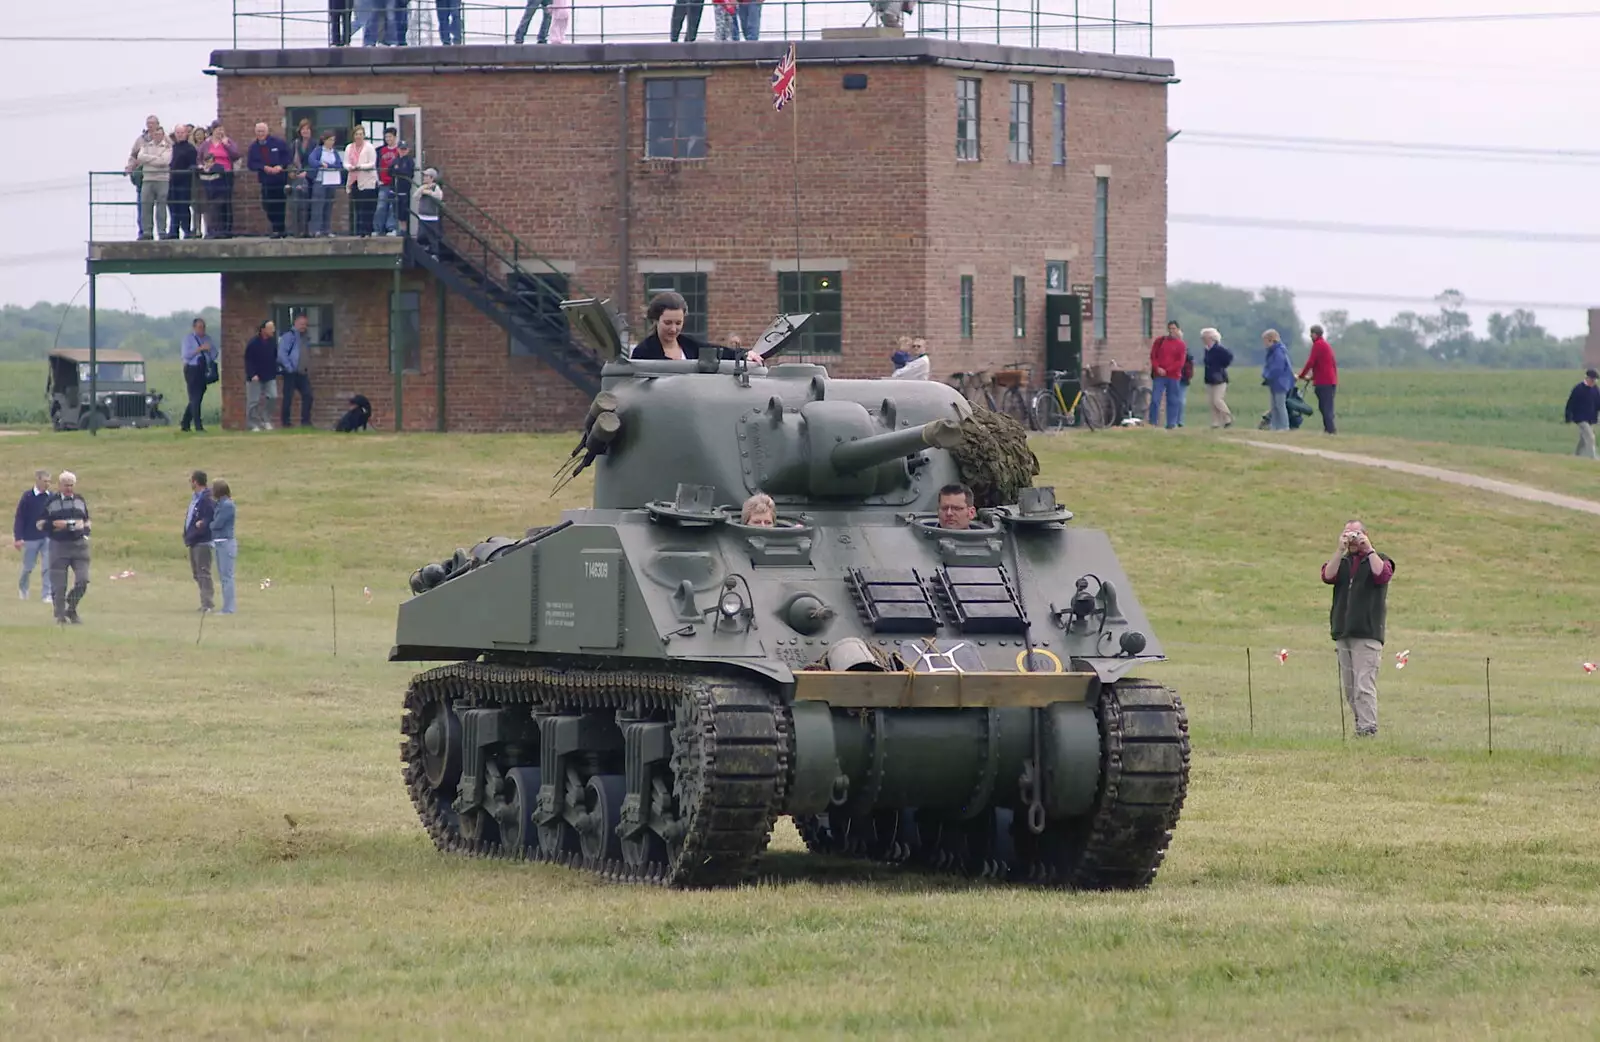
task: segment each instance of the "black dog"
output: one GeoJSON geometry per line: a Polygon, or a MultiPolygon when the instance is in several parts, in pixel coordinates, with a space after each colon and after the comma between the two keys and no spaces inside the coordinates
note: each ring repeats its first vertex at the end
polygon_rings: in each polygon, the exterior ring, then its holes
{"type": "Polygon", "coordinates": [[[345,433],[368,429],[372,413],[372,408],[368,399],[362,395],[356,394],[349,398],[351,408],[340,418],[334,430],[345,433]]]}

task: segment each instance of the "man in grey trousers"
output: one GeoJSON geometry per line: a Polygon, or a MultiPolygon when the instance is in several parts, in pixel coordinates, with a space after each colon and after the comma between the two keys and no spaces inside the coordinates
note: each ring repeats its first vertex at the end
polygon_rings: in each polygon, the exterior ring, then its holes
{"type": "Polygon", "coordinates": [[[200,612],[211,612],[214,607],[214,586],[212,578],[212,546],[211,523],[214,516],[215,504],[210,495],[206,472],[197,470],[191,474],[190,482],[192,497],[185,519],[183,539],[189,555],[192,573],[200,594],[200,612]]]}
{"type": "Polygon", "coordinates": [[[1385,636],[1387,591],[1395,569],[1394,560],[1374,550],[1362,522],[1352,518],[1342,530],[1337,551],[1321,568],[1321,580],[1334,588],[1329,626],[1337,649],[1342,691],[1355,716],[1356,737],[1371,737],[1377,734],[1377,679],[1385,636]]]}

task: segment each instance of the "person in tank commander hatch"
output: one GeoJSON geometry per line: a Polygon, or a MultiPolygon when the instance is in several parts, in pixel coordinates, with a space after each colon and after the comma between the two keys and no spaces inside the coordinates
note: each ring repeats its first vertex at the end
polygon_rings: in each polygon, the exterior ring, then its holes
{"type": "Polygon", "coordinates": [[[976,516],[973,493],[965,484],[951,484],[940,488],[938,498],[938,519],[940,529],[965,530],[970,528],[976,516]]]}
{"type": "Polygon", "coordinates": [[[744,358],[752,364],[764,364],[761,355],[754,351],[708,344],[683,333],[687,310],[686,302],[682,295],[674,291],[665,291],[651,298],[646,315],[653,331],[635,346],[629,357],[633,359],[698,359],[702,350],[718,350],[721,358],[729,360],[744,358]]]}
{"type": "Polygon", "coordinates": [[[743,505],[741,513],[741,522],[746,525],[773,527],[777,524],[776,506],[774,501],[768,494],[756,493],[747,499],[743,505]]]}

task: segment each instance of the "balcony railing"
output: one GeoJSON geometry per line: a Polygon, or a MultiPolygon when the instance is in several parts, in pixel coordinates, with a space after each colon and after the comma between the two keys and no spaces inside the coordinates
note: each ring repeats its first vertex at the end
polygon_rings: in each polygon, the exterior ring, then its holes
{"type": "MultiPolygon", "coordinates": [[[[824,30],[897,24],[907,36],[1153,57],[1153,0],[915,0],[913,12],[904,12],[898,0],[767,0],[740,7],[759,8],[759,38],[789,40],[820,38],[824,30]]],[[[282,49],[364,45],[366,27],[353,20],[358,0],[342,0],[349,8],[342,14],[329,12],[341,0],[232,0],[234,49],[282,49]]],[[[571,44],[669,42],[673,20],[696,25],[698,41],[715,41],[719,22],[716,0],[620,0],[602,3],[573,1],[564,42],[571,44]]],[[[410,0],[405,5],[403,44],[420,47],[451,43],[483,45],[516,43],[520,26],[529,45],[535,44],[550,7],[537,8],[524,28],[522,19],[531,5],[518,0],[507,3],[464,2],[460,6],[460,39],[441,40],[436,0],[410,0]]],[[[374,44],[391,44],[399,40],[392,13],[378,16],[374,44]]],[[[393,7],[395,0],[372,0],[374,6],[393,7]]]]}

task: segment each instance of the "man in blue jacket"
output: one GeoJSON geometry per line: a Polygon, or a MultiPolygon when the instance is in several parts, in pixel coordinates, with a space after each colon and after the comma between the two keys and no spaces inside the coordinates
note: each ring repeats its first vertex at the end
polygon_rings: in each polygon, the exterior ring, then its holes
{"type": "Polygon", "coordinates": [[[1586,371],[1585,378],[1572,389],[1565,410],[1565,422],[1575,423],[1579,431],[1579,440],[1574,454],[1581,457],[1596,458],[1595,424],[1600,421],[1600,388],[1597,384],[1600,374],[1596,369],[1591,368],[1586,371]]]}
{"type": "Polygon", "coordinates": [[[192,498],[186,514],[183,533],[183,539],[189,555],[193,577],[199,589],[201,603],[199,611],[212,612],[214,605],[214,587],[212,577],[212,542],[211,525],[214,515],[215,505],[209,493],[208,478],[204,471],[196,470],[191,475],[192,498]]]}
{"type": "Polygon", "coordinates": [[[288,169],[292,161],[292,153],[287,141],[270,134],[267,123],[259,122],[255,126],[255,139],[250,146],[247,155],[248,168],[258,173],[262,204],[272,230],[271,235],[274,239],[285,237],[285,193],[288,182],[288,169]]]}
{"type": "Polygon", "coordinates": [[[301,398],[300,406],[301,426],[310,426],[313,397],[309,379],[307,349],[310,345],[307,333],[309,319],[303,313],[294,317],[292,328],[279,336],[277,353],[278,367],[283,376],[280,419],[282,428],[291,428],[291,410],[294,394],[298,391],[301,398]]]}
{"type": "Polygon", "coordinates": [[[50,496],[50,471],[36,470],[34,484],[22,494],[17,507],[14,520],[14,548],[24,553],[19,581],[20,598],[26,602],[28,598],[31,573],[36,563],[40,569],[43,601],[49,604],[52,600],[52,589],[49,568],[48,537],[40,528],[50,496]]]}

